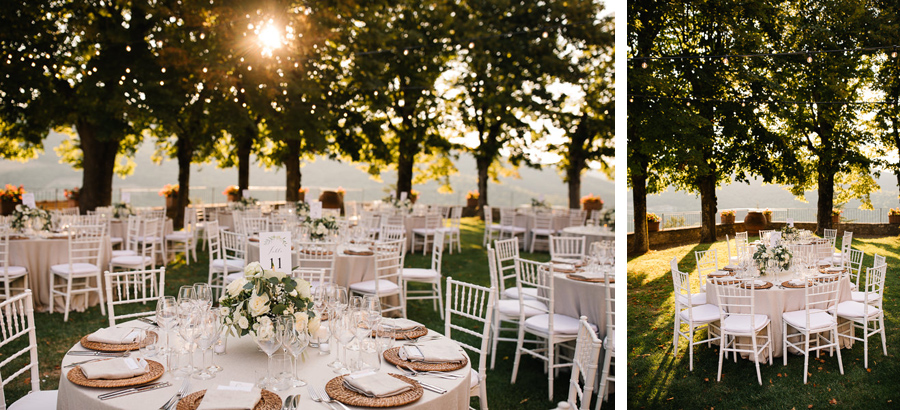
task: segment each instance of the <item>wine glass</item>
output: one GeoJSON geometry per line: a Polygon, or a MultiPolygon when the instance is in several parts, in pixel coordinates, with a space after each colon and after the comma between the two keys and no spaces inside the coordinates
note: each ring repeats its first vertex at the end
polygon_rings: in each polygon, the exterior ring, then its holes
{"type": "Polygon", "coordinates": [[[272,376],[272,367],[273,363],[272,356],[280,346],[276,336],[275,325],[266,317],[261,317],[258,322],[258,326],[256,330],[250,332],[253,339],[259,347],[268,357],[267,376],[261,383],[267,390],[272,388],[278,383],[272,376]]]}
{"type": "MultiPolygon", "coordinates": [[[[313,297],[313,310],[316,316],[322,320],[327,308],[328,293],[332,291],[330,287],[334,286],[330,283],[323,283],[316,288],[313,297]]],[[[318,337],[315,337],[310,340],[310,347],[319,347],[319,342],[318,337]]],[[[327,354],[326,352],[320,351],[319,355],[327,354]]]]}
{"type": "Polygon", "coordinates": [[[177,324],[177,314],[178,306],[174,297],[170,296],[163,296],[158,299],[156,309],[156,320],[159,325],[166,333],[166,343],[165,347],[162,351],[162,353],[167,354],[172,352],[169,336],[172,330],[177,324]]]}
{"type": "Polygon", "coordinates": [[[189,356],[188,365],[186,369],[188,373],[192,373],[197,370],[193,363],[193,357],[195,342],[199,335],[200,322],[200,310],[195,306],[190,304],[180,306],[178,313],[178,334],[186,343],[185,347],[189,356]]]}
{"type": "Polygon", "coordinates": [[[327,366],[337,369],[343,368],[344,366],[340,359],[340,344],[338,338],[341,333],[340,330],[342,320],[345,312],[344,312],[337,307],[329,307],[329,315],[328,326],[330,334],[335,340],[335,344],[337,347],[337,357],[327,366]]]}
{"type": "Polygon", "coordinates": [[[294,361],[292,369],[292,382],[293,387],[301,387],[307,385],[305,381],[299,378],[297,369],[299,365],[299,356],[305,349],[309,342],[308,330],[306,326],[299,328],[289,316],[289,324],[284,325],[284,333],[282,342],[288,353],[293,357],[294,361]]]}
{"type": "Polygon", "coordinates": [[[210,310],[203,313],[202,309],[199,313],[199,322],[196,339],[202,353],[202,363],[199,371],[191,377],[202,380],[214,378],[215,374],[211,370],[211,363],[212,349],[222,331],[222,321],[219,315],[215,310],[210,310]],[[209,365],[206,357],[210,355],[209,365]]]}
{"type": "Polygon", "coordinates": [[[193,296],[196,302],[200,308],[204,311],[209,311],[212,306],[212,292],[209,284],[205,283],[196,283],[192,286],[193,290],[193,296]]]}
{"type": "Polygon", "coordinates": [[[179,288],[177,300],[178,299],[180,304],[184,300],[192,300],[195,298],[194,294],[194,290],[193,286],[189,285],[184,285],[179,288]]]}
{"type": "Polygon", "coordinates": [[[382,318],[382,307],[380,302],[380,298],[376,295],[367,295],[363,297],[363,304],[366,314],[366,324],[368,329],[374,329],[381,320],[382,318]]]}
{"type": "Polygon", "coordinates": [[[338,374],[348,374],[353,366],[348,355],[348,349],[354,348],[353,342],[356,338],[356,331],[358,328],[358,323],[356,319],[357,315],[351,311],[345,311],[340,317],[336,318],[333,330],[336,341],[338,345],[339,355],[343,354],[343,360],[338,362],[334,372],[338,374]]]}

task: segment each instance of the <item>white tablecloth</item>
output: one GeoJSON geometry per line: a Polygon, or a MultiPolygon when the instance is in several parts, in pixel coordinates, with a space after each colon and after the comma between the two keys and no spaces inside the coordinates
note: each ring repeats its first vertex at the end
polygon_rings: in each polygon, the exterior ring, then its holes
{"type": "MultiPolygon", "coordinates": [[[[601,282],[588,282],[571,279],[564,274],[556,274],[554,280],[554,291],[555,313],[577,318],[583,315],[587,317],[589,322],[598,326],[598,335],[602,341],[607,332],[606,323],[606,301],[605,284],[601,282]]],[[[614,289],[616,284],[611,284],[614,289]]]]}
{"type": "MultiPolygon", "coordinates": [[[[347,288],[351,284],[375,279],[375,257],[372,255],[368,256],[360,255],[347,255],[343,253],[343,248],[339,247],[335,262],[335,270],[333,279],[333,283],[347,288]]],[[[247,250],[247,254],[249,262],[259,261],[259,246],[258,242],[248,241],[247,250]]],[[[292,267],[299,266],[296,257],[296,253],[292,253],[292,267]]]]}
{"type": "MultiPolygon", "coordinates": [[[[165,388],[103,401],[97,400],[97,395],[118,389],[87,388],[75,385],[68,381],[66,374],[71,370],[63,366],[77,361],[88,360],[83,356],[66,355],[63,360],[59,388],[57,409],[62,410],[157,409],[173,395],[182,384],[182,380],[175,380],[168,372],[157,381],[170,381],[172,386],[165,388]]],[[[189,393],[228,384],[232,381],[252,383],[265,374],[267,363],[266,355],[259,351],[251,337],[229,338],[226,355],[215,356],[215,362],[224,369],[211,380],[191,379],[189,393]]],[[[467,409],[469,402],[470,364],[452,373],[464,375],[462,379],[450,380],[433,377],[428,377],[422,380],[448,390],[443,396],[425,389],[423,397],[416,402],[395,409],[467,409]]],[[[327,364],[335,358],[335,353],[328,355],[319,355],[319,349],[308,349],[307,360],[300,365],[299,370],[302,379],[313,386],[323,388],[328,381],[337,376],[327,364]]],[[[300,409],[328,409],[324,405],[311,401],[306,386],[277,392],[282,399],[290,395],[300,394],[300,409]]],[[[387,362],[383,362],[380,372],[400,373],[398,369],[387,362]]],[[[129,326],[147,327],[140,322],[128,322],[129,326]]],[[[84,350],[79,343],[73,350],[84,350]]],[[[199,363],[200,353],[195,356],[195,363],[199,363]]]]}
{"type": "Polygon", "coordinates": [[[585,243],[585,248],[588,252],[592,243],[603,241],[615,241],[615,232],[603,227],[591,226],[574,226],[570,227],[563,228],[563,236],[583,236],[586,238],[585,243]]]}
{"type": "MultiPolygon", "coordinates": [[[[525,235],[523,243],[524,249],[530,249],[531,237],[531,232],[534,226],[535,215],[530,213],[518,213],[515,215],[514,222],[515,226],[525,228],[525,235]]],[[[554,215],[552,218],[552,229],[555,231],[559,231],[565,228],[569,223],[569,217],[562,215],[554,215]]],[[[540,245],[535,247],[536,250],[544,250],[549,251],[549,245],[546,245],[546,242],[542,242],[540,245]]]]}

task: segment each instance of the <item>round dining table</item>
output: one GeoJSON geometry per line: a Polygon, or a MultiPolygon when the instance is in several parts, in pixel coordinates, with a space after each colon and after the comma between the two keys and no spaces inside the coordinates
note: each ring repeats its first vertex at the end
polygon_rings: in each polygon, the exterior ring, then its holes
{"type": "MultiPolygon", "coordinates": [[[[344,252],[344,247],[339,245],[335,259],[334,273],[332,282],[340,286],[348,287],[352,284],[375,279],[376,275],[375,271],[376,263],[374,255],[349,255],[344,252]]],[[[254,241],[248,241],[247,246],[247,260],[251,262],[255,261],[259,261],[259,243],[254,241]]],[[[292,266],[295,267],[299,265],[297,258],[296,252],[292,252],[292,266]]]]}
{"type": "MultiPolygon", "coordinates": [[[[606,335],[607,331],[606,322],[606,285],[602,282],[590,282],[571,278],[562,273],[554,273],[554,313],[569,316],[575,318],[586,316],[589,323],[598,326],[598,335],[602,340],[606,335]]],[[[615,283],[609,285],[614,289],[615,283]]]]}
{"type": "Polygon", "coordinates": [[[561,229],[564,236],[581,236],[585,237],[585,249],[590,249],[591,244],[595,242],[608,241],[615,241],[615,232],[606,227],[594,226],[572,226],[561,229]]]}
{"type": "MultiPolygon", "coordinates": [[[[158,409],[172,397],[182,385],[184,380],[167,371],[156,381],[172,383],[169,387],[153,390],[106,400],[99,400],[98,395],[119,389],[85,387],[73,384],[66,376],[73,369],[65,366],[91,357],[65,355],[61,364],[61,374],[59,386],[57,410],[125,410],[158,409]]],[[[190,384],[186,394],[206,389],[216,389],[219,385],[227,386],[232,382],[255,383],[266,373],[267,357],[258,348],[250,336],[237,338],[231,337],[227,343],[226,354],[214,356],[215,364],[223,368],[213,379],[205,380],[189,379],[190,384]]],[[[448,373],[457,374],[464,377],[456,379],[420,376],[414,378],[446,390],[445,394],[439,394],[426,389],[420,399],[412,403],[394,408],[423,410],[468,409],[471,374],[471,359],[465,367],[448,373]]],[[[298,370],[301,379],[316,388],[324,388],[328,381],[338,376],[327,364],[336,358],[335,348],[328,354],[320,355],[320,350],[308,348],[298,370]]],[[[307,387],[294,387],[286,390],[274,392],[283,400],[290,395],[300,395],[300,409],[328,409],[327,404],[314,402],[310,397],[307,387]]],[[[399,369],[383,359],[379,372],[403,374],[399,369]]],[[[143,322],[131,321],[119,326],[149,328],[143,322]]],[[[147,358],[156,361],[166,366],[165,360],[158,357],[147,358]]],[[[78,343],[71,350],[87,350],[78,343]]],[[[428,335],[440,335],[430,329],[428,335]]],[[[199,352],[195,357],[195,364],[200,357],[199,352]]],[[[402,342],[396,341],[393,346],[399,346],[402,342]]],[[[132,356],[140,355],[140,352],[132,352],[132,356]]],[[[347,406],[357,410],[362,407],[347,406]]]]}

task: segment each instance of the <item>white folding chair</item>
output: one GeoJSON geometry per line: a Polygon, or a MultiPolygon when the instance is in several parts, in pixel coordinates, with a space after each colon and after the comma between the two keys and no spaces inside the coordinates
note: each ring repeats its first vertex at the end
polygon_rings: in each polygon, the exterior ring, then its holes
{"type": "Polygon", "coordinates": [[[572,260],[584,260],[586,249],[585,250],[586,236],[550,236],[550,250],[551,260],[568,262],[572,260]]]}
{"type": "Polygon", "coordinates": [[[325,283],[327,283],[325,275],[325,269],[305,268],[297,268],[292,271],[291,276],[296,279],[301,279],[309,283],[310,283],[310,293],[315,295],[315,289],[325,283]]]}
{"type": "MultiPolygon", "coordinates": [[[[553,387],[556,370],[571,367],[572,363],[558,363],[560,358],[559,349],[560,345],[577,339],[579,321],[573,317],[555,313],[554,308],[554,274],[550,265],[520,258],[516,258],[517,287],[527,286],[538,289],[536,299],[544,303],[548,308],[539,314],[526,319],[524,314],[526,298],[520,296],[520,322],[515,358],[511,383],[515,384],[522,353],[547,362],[545,368],[548,374],[548,399],[553,400],[553,387]],[[524,346],[526,333],[544,340],[545,344],[531,349],[524,346]]],[[[596,325],[591,324],[592,328],[596,329],[596,325]]],[[[520,290],[519,294],[524,295],[520,290]]]]}
{"type": "Polygon", "coordinates": [[[111,251],[111,257],[114,258],[120,256],[133,256],[138,254],[139,249],[142,225],[143,218],[136,215],[129,215],[125,222],[125,236],[124,236],[121,249],[111,251]]]}
{"type": "MultiPolygon", "coordinates": [[[[575,226],[583,226],[587,215],[586,211],[582,210],[574,209],[570,209],[568,217],[568,227],[575,226]]],[[[562,233],[562,228],[558,232],[562,233]]]]}
{"type": "Polygon", "coordinates": [[[165,266],[157,269],[117,272],[105,272],[105,284],[109,323],[109,327],[115,327],[118,319],[128,319],[155,315],[155,302],[164,295],[165,279],[165,266]],[[149,306],[147,310],[119,315],[115,315],[115,306],[128,305],[134,306],[141,305],[149,306]],[[150,286],[146,286],[149,279],[150,286]]]}
{"type": "MultiPolygon", "coordinates": [[[[575,352],[573,358],[573,367],[569,383],[569,393],[567,402],[572,409],[589,410],[595,379],[598,372],[598,362],[602,343],[587,321],[586,316],[581,316],[578,335],[576,341],[575,352]]],[[[603,397],[598,394],[598,406],[603,397]]]]}
{"type": "MultiPolygon", "coordinates": [[[[206,229],[209,236],[208,245],[208,283],[213,293],[216,300],[223,294],[226,283],[226,278],[231,274],[242,273],[245,265],[243,259],[237,257],[238,252],[232,251],[226,255],[226,251],[222,243],[224,231],[219,229],[218,221],[212,221],[207,223],[206,229]]],[[[242,245],[232,243],[231,245],[240,247],[242,245]]],[[[233,233],[231,234],[240,236],[240,234],[233,233]]],[[[230,239],[234,238],[230,235],[230,239]]]]}
{"type": "Polygon", "coordinates": [[[824,233],[823,238],[828,239],[832,242],[832,246],[834,244],[834,240],[836,240],[837,234],[837,230],[835,229],[824,229],[824,233]]]}
{"type": "Polygon", "coordinates": [[[448,276],[447,283],[446,303],[445,326],[444,335],[455,342],[461,347],[479,355],[477,370],[473,366],[470,370],[470,397],[478,396],[480,401],[480,410],[488,410],[486,374],[489,337],[494,309],[493,304],[496,298],[496,289],[484,287],[455,280],[448,276]],[[457,331],[479,339],[480,345],[477,347],[453,338],[452,331],[457,331]],[[479,323],[481,328],[471,326],[472,321],[479,323]],[[462,319],[462,321],[454,321],[454,319],[462,319]]]}
{"type": "Polygon", "coordinates": [[[261,232],[269,232],[269,218],[260,216],[256,217],[252,217],[244,216],[242,219],[242,232],[249,237],[250,236],[257,235],[261,232]]]}
{"type": "Polygon", "coordinates": [[[853,232],[845,231],[842,238],[841,246],[840,250],[834,252],[832,258],[832,263],[836,265],[843,264],[843,257],[847,254],[847,250],[851,249],[853,232]]]}
{"type": "MultiPolygon", "coordinates": [[[[516,336],[518,333],[520,313],[523,309],[517,298],[501,298],[501,294],[497,291],[496,295],[497,299],[494,304],[495,311],[493,317],[492,329],[491,370],[495,366],[498,342],[518,342],[517,337],[502,337],[503,332],[515,332],[516,336]],[[504,323],[513,325],[509,327],[503,327],[504,323]]],[[[500,289],[503,281],[496,258],[496,250],[487,244],[487,254],[491,285],[494,289],[500,289]]],[[[542,313],[548,309],[545,303],[529,298],[525,300],[524,317],[528,318],[542,313]]],[[[536,293],[536,289],[524,288],[525,294],[536,293]]],[[[515,266],[513,263],[513,272],[510,277],[515,279],[515,266]]],[[[526,340],[526,342],[538,342],[533,340],[526,340]]]]}
{"type": "MultiPolygon", "coordinates": [[[[2,377],[2,388],[11,383],[21,375],[26,374],[30,380],[31,391],[8,407],[9,410],[53,410],[57,408],[57,402],[58,390],[40,390],[41,381],[38,358],[38,352],[35,323],[33,313],[33,299],[31,290],[26,289],[24,292],[0,303],[0,349],[13,343],[13,349],[27,337],[27,346],[7,356],[0,364],[0,373],[8,376],[2,377]],[[6,370],[7,366],[17,365],[23,361],[27,363],[18,369],[6,370]]],[[[0,400],[0,404],[5,405],[5,400],[0,400]]]]}
{"type": "Polygon", "coordinates": [[[434,242],[432,246],[432,259],[430,268],[404,268],[401,278],[404,297],[407,302],[411,300],[432,300],[434,309],[438,311],[443,319],[444,312],[442,296],[442,280],[441,271],[444,235],[439,235],[434,236],[434,242]],[[408,290],[409,282],[416,282],[430,285],[431,289],[426,289],[408,290]]]}
{"type": "Polygon", "coordinates": [[[706,293],[693,293],[690,282],[690,275],[678,269],[676,257],[670,261],[671,275],[672,273],[675,307],[673,347],[676,355],[678,351],[678,343],[681,336],[688,341],[689,353],[689,370],[692,371],[693,359],[693,346],[705,343],[709,346],[711,342],[719,339],[716,323],[719,319],[719,308],[712,304],[707,303],[706,293]],[[694,341],[694,333],[703,328],[707,329],[707,340],[694,341]],[[682,331],[682,325],[688,325],[687,331],[682,331]]]}
{"type": "Polygon", "coordinates": [[[843,267],[848,270],[849,278],[850,276],[852,290],[857,290],[858,288],[862,265],[864,257],[863,251],[850,248],[847,255],[843,255],[843,267]]]}
{"type": "Polygon", "coordinates": [[[375,252],[376,266],[376,279],[350,284],[349,289],[351,293],[359,295],[374,295],[380,298],[399,295],[399,306],[389,306],[385,303],[382,304],[382,313],[399,310],[404,318],[406,315],[406,305],[404,295],[400,287],[400,277],[402,276],[403,264],[404,240],[396,240],[398,241],[381,242],[377,244],[375,252]]]}
{"type": "Polygon", "coordinates": [[[717,249],[711,249],[704,251],[695,251],[695,255],[696,263],[700,280],[700,286],[702,291],[706,291],[708,275],[719,270],[718,254],[717,249]]]}
{"type": "Polygon", "coordinates": [[[10,264],[9,259],[10,255],[9,250],[9,240],[10,231],[0,226],[0,276],[0,282],[2,282],[2,294],[0,294],[0,299],[10,299],[13,295],[13,291],[22,292],[28,289],[28,273],[26,268],[21,266],[14,266],[10,264]],[[20,278],[22,283],[17,286],[12,285],[15,282],[19,282],[20,278]]]}
{"type": "Polygon", "coordinates": [[[186,264],[189,265],[191,261],[191,252],[193,252],[193,257],[195,261],[197,260],[196,249],[196,244],[198,220],[198,212],[191,208],[185,208],[184,221],[182,230],[165,235],[166,246],[169,251],[175,252],[180,247],[184,253],[186,264]]]}
{"type": "Polygon", "coordinates": [[[884,325],[883,298],[883,291],[886,272],[886,263],[867,268],[864,296],[868,303],[856,301],[844,301],[837,305],[837,316],[851,321],[848,333],[840,333],[841,328],[838,329],[841,336],[864,342],[864,366],[868,369],[868,338],[880,333],[884,355],[887,356],[886,345],[886,338],[884,325]],[[856,329],[864,330],[862,337],[856,337],[856,329]]]}
{"type": "Polygon", "coordinates": [[[837,352],[840,373],[843,374],[843,369],[837,329],[837,318],[833,315],[837,304],[840,279],[840,275],[826,275],[810,279],[811,285],[804,288],[805,304],[805,309],[782,313],[783,325],[782,341],[783,345],[783,365],[787,366],[787,349],[791,347],[800,350],[804,357],[803,380],[806,385],[808,373],[809,356],[812,351],[818,352],[824,349],[837,352]],[[789,340],[795,337],[801,337],[801,341],[794,343],[789,340]],[[789,327],[795,329],[795,333],[788,333],[789,327]],[[815,338],[811,339],[814,334],[815,338]]]}
{"type": "Polygon", "coordinates": [[[444,226],[440,229],[446,237],[448,247],[447,247],[452,255],[453,253],[454,242],[456,244],[457,252],[461,252],[461,228],[462,206],[454,206],[449,208],[449,216],[444,226]]]}
{"type": "Polygon", "coordinates": [[[544,238],[543,242],[547,243],[548,249],[550,246],[550,237],[556,233],[552,226],[553,224],[553,218],[552,214],[538,212],[534,217],[534,223],[531,230],[530,247],[529,252],[534,253],[535,243],[538,241],[539,237],[544,238]]]}
{"type": "Polygon", "coordinates": [[[741,256],[739,252],[740,248],[738,243],[735,244],[735,252],[733,256],[731,250],[732,248],[730,236],[726,234],[726,247],[728,255],[728,264],[737,264],[739,261],[741,256]]]}
{"type": "MultiPolygon", "coordinates": [[[[518,290],[516,286],[507,287],[507,280],[515,280],[516,275],[515,270],[515,261],[519,256],[519,242],[518,238],[514,237],[506,240],[498,240],[494,242],[494,247],[498,272],[500,276],[499,285],[499,291],[502,298],[518,300],[518,290]]],[[[533,299],[538,290],[531,288],[524,288],[526,298],[533,299]]]]}
{"type": "Polygon", "coordinates": [[[526,228],[515,225],[515,210],[511,208],[500,208],[500,225],[499,236],[500,240],[517,237],[522,234],[524,243],[526,228]]]}
{"type": "Polygon", "coordinates": [[[756,313],[754,300],[755,290],[753,289],[754,279],[740,282],[751,285],[747,287],[741,284],[733,285],[733,284],[718,286],[717,300],[720,313],[719,323],[720,345],[717,381],[721,380],[722,364],[726,353],[730,352],[734,354],[747,353],[752,355],[759,384],[762,385],[761,373],[759,368],[760,354],[768,350],[769,365],[772,365],[772,350],[770,324],[770,320],[768,316],[756,313]],[[750,344],[739,341],[741,337],[750,338],[750,344]],[[758,345],[758,339],[765,339],[765,343],[758,345]]]}
{"type": "Polygon", "coordinates": [[[100,261],[101,247],[106,234],[104,225],[77,225],[69,227],[68,252],[68,262],[51,266],[50,283],[50,312],[54,312],[54,303],[56,295],[62,296],[65,300],[64,315],[64,321],[67,321],[72,297],[78,294],[87,294],[96,292],[100,300],[101,314],[106,315],[100,261]],[[59,284],[55,283],[57,278],[65,282],[59,284]],[[79,280],[78,288],[74,287],[79,280]]]}
{"type": "Polygon", "coordinates": [[[163,212],[162,216],[158,216],[156,211],[152,211],[140,216],[142,220],[156,220],[159,222],[154,225],[156,231],[146,231],[142,229],[137,240],[142,243],[151,242],[155,243],[154,251],[162,261],[163,266],[167,265],[167,254],[165,236],[165,231],[166,219],[163,212]]]}

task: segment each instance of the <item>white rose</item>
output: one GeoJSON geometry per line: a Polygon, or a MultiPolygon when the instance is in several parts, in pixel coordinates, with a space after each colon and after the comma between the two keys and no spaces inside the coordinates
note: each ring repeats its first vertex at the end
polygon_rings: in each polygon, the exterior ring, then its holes
{"type": "Polygon", "coordinates": [[[274,277],[280,281],[285,277],[284,273],[273,270],[264,270],[263,273],[263,277],[267,279],[272,278],[274,277]]]}
{"type": "Polygon", "coordinates": [[[318,224],[316,230],[316,234],[319,235],[323,235],[327,233],[328,231],[324,224],[318,224]]]}
{"type": "Polygon", "coordinates": [[[262,340],[269,340],[274,337],[274,327],[269,317],[264,316],[259,318],[257,323],[254,327],[256,336],[262,340]]]}
{"type": "Polygon", "coordinates": [[[249,323],[248,319],[244,316],[240,316],[237,321],[238,325],[241,329],[246,329],[249,327],[249,323]]]}
{"type": "Polygon", "coordinates": [[[270,311],[269,300],[270,302],[269,296],[266,294],[261,295],[253,294],[249,301],[248,308],[252,316],[255,317],[266,314],[270,311]]]}
{"type": "Polygon", "coordinates": [[[311,296],[311,284],[303,279],[296,279],[297,284],[295,290],[299,293],[299,297],[305,299],[309,299],[311,296]]]}
{"type": "Polygon", "coordinates": [[[219,314],[220,316],[225,317],[229,314],[229,310],[228,308],[224,306],[219,308],[219,314]]]}
{"type": "Polygon", "coordinates": [[[236,297],[242,292],[244,287],[248,282],[247,280],[242,277],[240,277],[229,284],[226,288],[226,290],[231,297],[236,297]]]}
{"type": "Polygon", "coordinates": [[[259,262],[253,262],[244,267],[244,272],[245,276],[256,276],[260,274],[264,271],[262,267],[259,262]]]}
{"type": "Polygon", "coordinates": [[[295,312],[294,315],[294,329],[299,332],[301,332],[306,330],[309,322],[309,318],[306,312],[295,312]]]}

